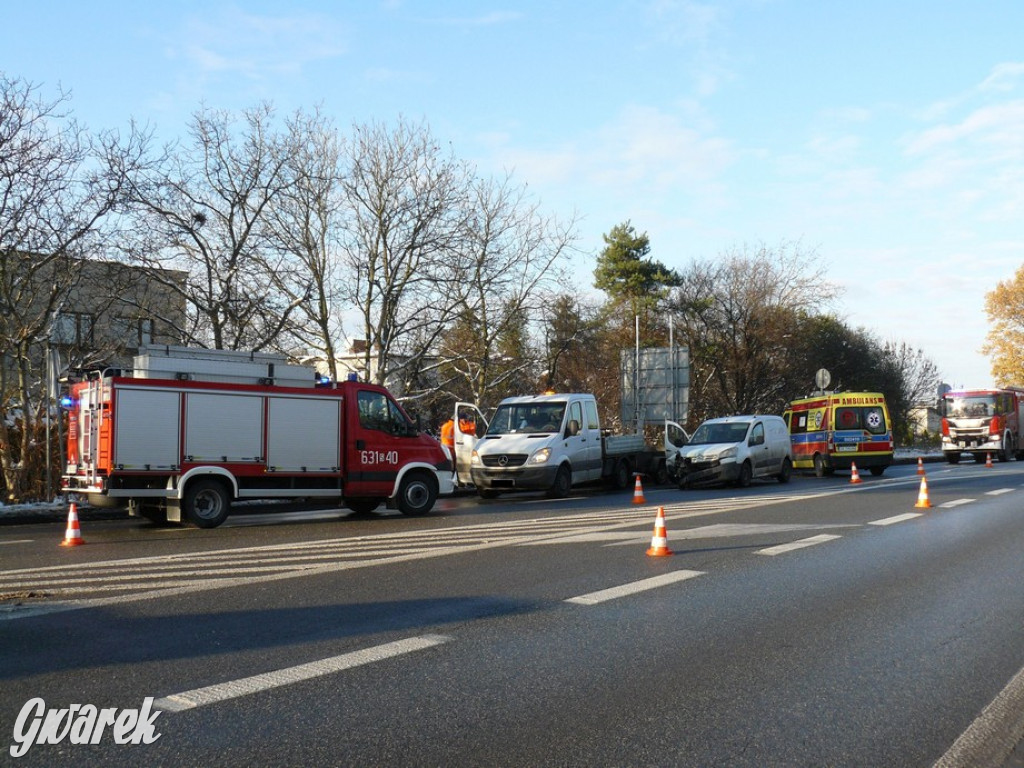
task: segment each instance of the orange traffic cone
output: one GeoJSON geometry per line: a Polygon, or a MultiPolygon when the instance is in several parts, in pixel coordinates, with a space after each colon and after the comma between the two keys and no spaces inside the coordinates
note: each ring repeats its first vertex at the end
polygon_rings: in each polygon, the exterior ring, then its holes
{"type": "Polygon", "coordinates": [[[665,524],[663,507],[658,507],[651,544],[649,548],[646,552],[647,556],[666,556],[674,554],[667,546],[667,536],[665,524]]]}
{"type": "Polygon", "coordinates": [[[920,487],[919,496],[914,508],[930,508],[931,506],[929,498],[926,477],[922,477],[920,487]]]}
{"type": "Polygon", "coordinates": [[[862,481],[860,477],[857,469],[855,463],[851,463],[851,476],[850,483],[853,484],[861,483],[862,481]]]}
{"type": "Polygon", "coordinates": [[[61,546],[75,546],[85,544],[81,536],[77,511],[75,503],[71,503],[69,510],[65,539],[61,542],[61,546]]]}
{"type": "Polygon", "coordinates": [[[646,503],[641,483],[640,475],[638,474],[636,477],[634,495],[632,504],[642,504],[646,503]]]}
{"type": "Polygon", "coordinates": [[[993,468],[993,465],[991,453],[987,453],[986,456],[986,462],[985,467],[988,468],[993,468]]]}
{"type": "Polygon", "coordinates": [[[920,456],[918,460],[917,475],[924,475],[925,471],[923,463],[923,460],[920,456]]]}

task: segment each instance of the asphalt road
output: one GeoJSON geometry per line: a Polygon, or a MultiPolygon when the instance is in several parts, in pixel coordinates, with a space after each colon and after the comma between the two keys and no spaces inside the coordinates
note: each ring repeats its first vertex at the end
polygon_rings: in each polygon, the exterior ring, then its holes
{"type": "Polygon", "coordinates": [[[0,728],[3,765],[186,765],[835,766],[1014,765],[1011,751],[1024,730],[1024,578],[1023,462],[995,465],[928,466],[929,508],[917,507],[922,488],[912,465],[850,485],[847,476],[684,492],[669,487],[645,489],[645,504],[632,504],[631,493],[583,493],[557,503],[537,496],[482,502],[468,496],[443,501],[436,514],[417,520],[384,513],[358,517],[337,511],[237,516],[215,531],[159,527],[133,520],[83,520],[84,547],[60,547],[61,523],[0,526],[0,728]],[[87,704],[128,717],[153,697],[148,744],[117,744],[110,727],[92,744],[73,744],[96,731],[80,716],[59,743],[25,745],[38,718],[26,706],[38,696],[49,710],[87,704]],[[671,557],[647,557],[657,506],[664,508],[671,557]]]}

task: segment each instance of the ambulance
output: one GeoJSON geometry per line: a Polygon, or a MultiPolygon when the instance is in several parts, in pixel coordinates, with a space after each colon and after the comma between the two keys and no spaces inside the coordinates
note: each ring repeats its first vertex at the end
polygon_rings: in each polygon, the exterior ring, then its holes
{"type": "Polygon", "coordinates": [[[815,474],[820,477],[838,470],[850,470],[852,465],[870,471],[872,475],[880,476],[893,461],[893,441],[892,426],[884,395],[876,392],[845,392],[841,393],[827,393],[791,402],[782,416],[789,427],[794,467],[801,469],[813,469],[815,474]]]}

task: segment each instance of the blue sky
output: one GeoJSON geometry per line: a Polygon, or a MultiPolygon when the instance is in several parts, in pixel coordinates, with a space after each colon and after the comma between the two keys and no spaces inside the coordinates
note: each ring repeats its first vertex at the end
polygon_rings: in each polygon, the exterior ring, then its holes
{"type": "Polygon", "coordinates": [[[988,329],[984,295],[1024,264],[1024,3],[1015,0],[968,3],[944,1],[642,0],[451,2],[436,0],[236,2],[15,2],[0,3],[0,72],[39,84],[45,96],[61,85],[72,93],[71,109],[91,130],[124,128],[131,120],[151,126],[163,141],[178,137],[199,105],[237,111],[269,100],[284,113],[320,105],[340,126],[405,117],[426,122],[435,136],[485,174],[513,171],[552,215],[581,218],[580,291],[592,291],[593,258],[603,245],[601,235],[627,219],[650,237],[653,257],[678,269],[738,248],[793,243],[818,255],[843,293],[832,308],[850,324],[923,349],[951,385],[988,385],[992,379],[988,362],[979,351],[988,329]]]}

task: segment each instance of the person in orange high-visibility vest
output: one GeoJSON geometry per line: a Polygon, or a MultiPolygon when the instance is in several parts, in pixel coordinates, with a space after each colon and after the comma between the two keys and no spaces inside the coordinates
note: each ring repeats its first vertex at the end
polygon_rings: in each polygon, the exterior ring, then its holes
{"type": "Polygon", "coordinates": [[[455,452],[454,431],[455,427],[453,419],[450,419],[442,425],[440,433],[441,441],[442,445],[446,447],[449,453],[452,463],[453,473],[455,470],[455,452]]]}

